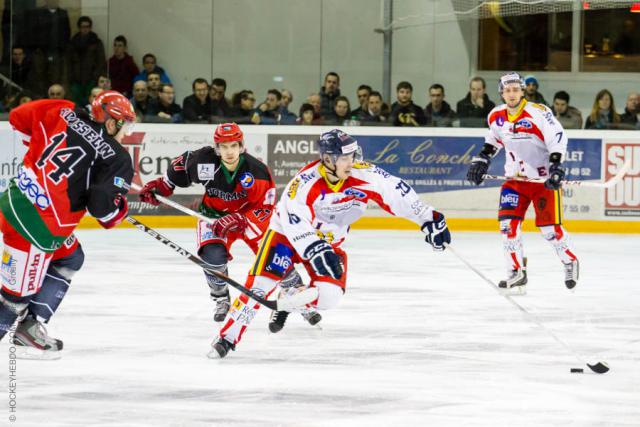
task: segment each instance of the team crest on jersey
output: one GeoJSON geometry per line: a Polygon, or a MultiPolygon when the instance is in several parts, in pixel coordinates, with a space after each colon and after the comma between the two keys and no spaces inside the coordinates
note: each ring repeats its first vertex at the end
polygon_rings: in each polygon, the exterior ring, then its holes
{"type": "Polygon", "coordinates": [[[356,188],[352,187],[345,190],[344,193],[345,194],[349,196],[352,196],[359,199],[362,199],[366,197],[366,193],[363,192],[356,188]]]}
{"type": "Polygon", "coordinates": [[[201,180],[213,180],[219,167],[217,169],[215,164],[209,163],[211,164],[198,164],[197,168],[198,170],[198,178],[201,180]]]}
{"type": "Polygon", "coordinates": [[[502,126],[504,125],[505,120],[503,116],[498,116],[496,119],[496,125],[501,127],[502,126]]]}
{"type": "Polygon", "coordinates": [[[530,129],[532,128],[532,124],[529,120],[525,119],[520,119],[522,120],[517,121],[515,125],[526,129],[530,129]]]}
{"type": "Polygon", "coordinates": [[[511,210],[515,209],[518,205],[519,199],[519,194],[515,191],[506,187],[502,192],[500,198],[500,209],[505,210],[511,210]]]}
{"type": "Polygon", "coordinates": [[[242,187],[246,189],[251,187],[255,184],[255,179],[253,175],[249,172],[245,172],[239,177],[239,181],[242,187]]]}

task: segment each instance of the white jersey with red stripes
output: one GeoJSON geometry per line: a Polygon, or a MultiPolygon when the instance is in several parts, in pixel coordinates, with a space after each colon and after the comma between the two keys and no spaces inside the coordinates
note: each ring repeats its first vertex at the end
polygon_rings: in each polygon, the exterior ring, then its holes
{"type": "Polygon", "coordinates": [[[523,98],[516,114],[510,115],[505,104],[495,107],[488,116],[489,131],[485,139],[486,143],[495,146],[498,150],[504,148],[506,157],[505,176],[521,176],[531,178],[544,178],[548,177],[549,157],[550,153],[560,153],[564,158],[567,146],[567,136],[562,126],[557,120],[549,108],[541,104],[528,102],[523,98]]]}
{"type": "Polygon", "coordinates": [[[427,221],[433,221],[433,208],[424,204],[414,190],[403,180],[370,163],[356,162],[351,171],[351,176],[333,185],[326,179],[326,170],[323,164],[318,160],[304,167],[286,187],[277,206],[276,213],[271,219],[270,228],[286,236],[299,254],[304,254],[307,247],[321,238],[334,245],[340,245],[344,240],[351,225],[363,215],[369,201],[373,201],[391,214],[403,217],[421,226],[427,221]]]}

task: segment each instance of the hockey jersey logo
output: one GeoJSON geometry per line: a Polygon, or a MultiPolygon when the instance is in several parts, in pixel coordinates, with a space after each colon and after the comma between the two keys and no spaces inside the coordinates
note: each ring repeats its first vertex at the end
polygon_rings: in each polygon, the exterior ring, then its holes
{"type": "Polygon", "coordinates": [[[212,163],[208,164],[198,164],[197,168],[198,172],[198,178],[201,180],[213,180],[219,167],[217,169],[215,164],[212,163]]]}
{"type": "Polygon", "coordinates": [[[29,168],[21,170],[16,179],[16,184],[20,190],[28,199],[34,205],[43,210],[49,207],[51,202],[44,189],[38,183],[34,173],[29,168]]]}
{"type": "Polygon", "coordinates": [[[255,181],[255,179],[251,173],[247,172],[245,172],[239,177],[239,181],[242,187],[246,189],[252,187],[255,181]]]}

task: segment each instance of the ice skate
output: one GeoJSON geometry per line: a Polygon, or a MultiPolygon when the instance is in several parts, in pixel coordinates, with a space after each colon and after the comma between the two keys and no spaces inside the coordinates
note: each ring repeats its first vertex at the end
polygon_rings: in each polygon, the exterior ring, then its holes
{"type": "Polygon", "coordinates": [[[282,330],[287,319],[290,313],[286,311],[277,311],[273,310],[271,315],[269,323],[269,329],[271,333],[276,333],[282,330]]]}
{"type": "Polygon", "coordinates": [[[527,277],[526,270],[522,269],[516,269],[518,270],[513,270],[508,278],[499,282],[498,286],[500,289],[502,294],[507,295],[525,295],[526,291],[527,277]]]}
{"type": "Polygon", "coordinates": [[[577,259],[569,263],[564,264],[565,274],[565,284],[568,289],[572,290],[576,286],[579,276],[579,263],[577,259]]]}
{"type": "Polygon", "coordinates": [[[321,322],[322,318],[321,314],[317,311],[313,309],[309,309],[301,312],[302,317],[312,326],[320,327],[319,323],[321,322]]]}
{"type": "Polygon", "coordinates": [[[220,338],[212,344],[212,350],[208,353],[207,357],[211,359],[221,359],[225,357],[230,350],[235,350],[235,345],[223,338],[220,338]]]}
{"type": "Polygon", "coordinates": [[[23,359],[55,360],[60,358],[63,345],[63,341],[48,336],[46,329],[35,317],[29,315],[17,325],[13,339],[13,343],[16,348],[16,357],[23,359]]]}
{"type": "Polygon", "coordinates": [[[225,319],[228,312],[230,308],[230,296],[227,290],[226,294],[218,296],[211,295],[212,300],[216,303],[216,306],[214,314],[214,322],[223,322],[225,319]]]}

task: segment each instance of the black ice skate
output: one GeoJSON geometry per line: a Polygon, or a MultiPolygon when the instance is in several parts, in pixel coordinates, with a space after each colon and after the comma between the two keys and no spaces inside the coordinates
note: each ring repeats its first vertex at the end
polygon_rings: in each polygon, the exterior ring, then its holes
{"type": "Polygon", "coordinates": [[[320,313],[314,310],[306,310],[301,313],[302,317],[312,326],[316,326],[322,319],[322,317],[320,313]]]}
{"type": "Polygon", "coordinates": [[[54,360],[61,358],[60,351],[63,347],[63,341],[48,336],[46,329],[33,315],[27,315],[17,326],[13,339],[13,343],[16,347],[16,356],[23,359],[33,359],[54,360]]]}
{"type": "Polygon", "coordinates": [[[565,274],[565,284],[568,289],[572,289],[576,286],[579,276],[579,264],[577,259],[569,263],[564,264],[565,274]]]}
{"type": "Polygon", "coordinates": [[[228,289],[225,294],[218,296],[212,294],[211,297],[214,302],[215,300],[216,306],[214,316],[214,322],[223,322],[225,319],[228,312],[230,308],[230,297],[228,289]]]}
{"type": "Polygon", "coordinates": [[[219,338],[216,342],[212,344],[212,349],[207,356],[212,359],[221,359],[225,357],[230,350],[235,350],[235,345],[223,338],[219,338]]]}
{"type": "Polygon", "coordinates": [[[273,310],[271,315],[269,324],[268,326],[271,333],[276,333],[282,330],[287,319],[290,313],[286,311],[277,311],[273,310]]]}
{"type": "Polygon", "coordinates": [[[499,282],[498,286],[503,294],[514,295],[522,295],[526,294],[526,285],[528,281],[527,277],[526,270],[522,269],[513,270],[508,278],[499,282]]]}

